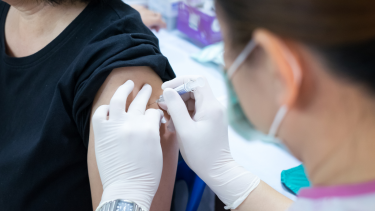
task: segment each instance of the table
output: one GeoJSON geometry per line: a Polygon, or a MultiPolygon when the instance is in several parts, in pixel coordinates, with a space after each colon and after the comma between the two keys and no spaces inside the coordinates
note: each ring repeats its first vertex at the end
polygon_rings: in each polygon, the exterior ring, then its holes
{"type": "MultiPolygon", "coordinates": [[[[238,135],[229,127],[229,139],[231,151],[234,158],[238,163],[253,173],[257,175],[265,182],[281,193],[293,200],[297,198],[284,189],[281,183],[280,177],[281,171],[300,165],[301,163],[287,152],[284,150],[272,144],[269,144],[258,141],[254,141],[250,142],[242,138],[238,135]]],[[[201,49],[190,42],[180,32],[176,31],[169,32],[164,30],[162,30],[155,35],[158,37],[161,51],[168,59],[177,76],[190,75],[202,75],[206,77],[213,91],[215,96],[220,102],[225,103],[227,98],[226,87],[221,73],[212,65],[199,63],[190,58],[191,55],[200,51],[201,49]]]]}

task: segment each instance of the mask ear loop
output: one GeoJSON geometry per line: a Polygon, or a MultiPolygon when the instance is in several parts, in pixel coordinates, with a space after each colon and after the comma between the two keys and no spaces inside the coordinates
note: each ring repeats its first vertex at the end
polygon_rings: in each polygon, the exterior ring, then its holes
{"type": "MultiPolygon", "coordinates": [[[[269,131],[268,136],[273,137],[273,138],[276,137],[276,133],[277,133],[281,123],[285,117],[288,111],[289,110],[288,105],[284,104],[285,105],[281,106],[277,113],[271,126],[269,131]]],[[[299,69],[299,67],[295,59],[292,55],[288,48],[285,48],[287,55],[286,55],[289,62],[291,66],[293,74],[294,83],[296,83],[300,87],[302,75],[301,77],[301,72],[299,69]]]]}
{"type": "Polygon", "coordinates": [[[233,75],[238,69],[246,59],[248,56],[254,49],[256,45],[256,43],[252,40],[250,40],[248,44],[247,44],[243,50],[235,60],[231,66],[228,70],[227,73],[229,79],[231,79],[233,75]]]}
{"type": "Polygon", "coordinates": [[[283,105],[278,111],[272,124],[269,131],[268,136],[273,137],[275,137],[279,127],[286,114],[288,110],[288,106],[287,105],[283,105]]]}

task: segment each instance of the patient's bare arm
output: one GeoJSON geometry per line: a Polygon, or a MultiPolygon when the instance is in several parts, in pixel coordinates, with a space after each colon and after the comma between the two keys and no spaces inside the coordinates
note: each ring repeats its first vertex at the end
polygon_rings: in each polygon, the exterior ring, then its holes
{"type": "MultiPolygon", "coordinates": [[[[119,86],[123,84],[128,80],[132,80],[135,85],[133,92],[127,99],[127,108],[138,92],[146,83],[152,86],[153,90],[150,100],[150,104],[149,108],[159,108],[156,103],[152,104],[162,93],[161,86],[162,82],[158,75],[149,67],[126,67],[113,70],[101,87],[97,93],[93,103],[91,116],[100,105],[109,104],[111,98],[119,86]]],[[[163,211],[170,210],[172,196],[176,172],[178,155],[178,145],[174,133],[169,132],[166,128],[165,124],[162,124],[160,131],[161,137],[161,143],[163,154],[163,171],[159,187],[151,206],[151,211],[163,211]]],[[[96,162],[94,147],[95,141],[91,123],[90,125],[90,132],[88,154],[88,166],[92,199],[93,207],[94,211],[96,209],[100,202],[103,190],[96,162]]],[[[164,117],[169,118],[168,114],[166,112],[164,117]]]]}

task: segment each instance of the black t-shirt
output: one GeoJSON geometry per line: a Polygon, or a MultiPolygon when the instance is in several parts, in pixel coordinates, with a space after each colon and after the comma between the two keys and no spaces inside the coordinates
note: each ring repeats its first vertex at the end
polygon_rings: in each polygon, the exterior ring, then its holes
{"type": "Polygon", "coordinates": [[[21,58],[8,57],[5,52],[4,27],[9,5],[0,1],[0,188],[0,210],[81,210],[92,210],[87,164],[87,152],[91,106],[96,93],[109,74],[114,68],[129,66],[149,66],[165,81],[176,77],[167,60],[160,52],[157,39],[148,28],[143,25],[138,12],[119,0],[107,0],[100,4],[90,3],[78,17],[55,39],[40,51],[32,55],[21,58]]]}

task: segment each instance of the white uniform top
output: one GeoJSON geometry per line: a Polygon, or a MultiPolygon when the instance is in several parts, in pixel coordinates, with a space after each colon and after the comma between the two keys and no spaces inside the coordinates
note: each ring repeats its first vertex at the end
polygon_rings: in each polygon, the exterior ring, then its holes
{"type": "Polygon", "coordinates": [[[290,211],[375,211],[375,180],[370,182],[352,185],[337,186],[331,187],[318,187],[303,189],[299,192],[297,201],[287,210],[290,211]]]}

